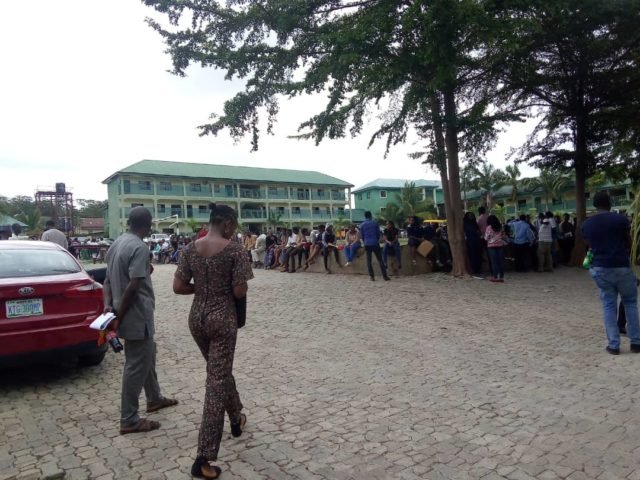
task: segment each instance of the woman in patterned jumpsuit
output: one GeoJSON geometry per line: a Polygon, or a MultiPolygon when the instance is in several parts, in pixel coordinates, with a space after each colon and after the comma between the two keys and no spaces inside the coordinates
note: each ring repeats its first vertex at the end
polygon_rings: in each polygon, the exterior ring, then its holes
{"type": "Polygon", "coordinates": [[[216,206],[212,204],[208,234],[192,243],[183,250],[174,279],[173,289],[176,294],[195,294],[189,317],[190,330],[207,363],[207,372],[203,416],[199,434],[197,457],[192,467],[192,477],[210,479],[217,478],[222,471],[219,467],[210,465],[209,461],[217,460],[223,430],[225,410],[229,416],[233,436],[240,436],[247,417],[241,413],[243,407],[236,386],[232,371],[237,334],[237,322],[234,298],[243,298],[247,291],[247,281],[254,277],[245,251],[241,245],[231,240],[237,228],[237,218],[234,210],[226,206],[216,206]]]}

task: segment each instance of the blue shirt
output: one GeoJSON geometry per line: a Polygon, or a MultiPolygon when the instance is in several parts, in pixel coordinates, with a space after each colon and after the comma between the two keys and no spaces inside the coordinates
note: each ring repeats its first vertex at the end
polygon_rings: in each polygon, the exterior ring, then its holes
{"type": "Polygon", "coordinates": [[[381,234],[380,229],[378,223],[372,220],[365,220],[360,226],[360,232],[365,246],[370,246],[379,245],[379,241],[381,234]]]}
{"type": "Polygon", "coordinates": [[[527,222],[521,220],[517,220],[511,224],[513,231],[514,240],[514,244],[521,245],[528,244],[532,243],[534,239],[534,235],[532,230],[527,222]]]}
{"type": "Polygon", "coordinates": [[[588,219],[583,223],[582,228],[583,235],[591,247],[593,254],[593,259],[592,266],[596,267],[615,268],[630,267],[629,253],[627,246],[627,236],[630,229],[630,221],[624,216],[619,214],[608,212],[599,213],[588,219]]]}

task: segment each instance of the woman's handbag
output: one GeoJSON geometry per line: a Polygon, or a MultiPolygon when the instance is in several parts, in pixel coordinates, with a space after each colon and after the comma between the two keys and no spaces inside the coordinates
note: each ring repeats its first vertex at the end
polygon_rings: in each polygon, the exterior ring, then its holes
{"type": "Polygon", "coordinates": [[[235,298],[235,304],[237,319],[237,327],[240,328],[244,327],[246,322],[247,303],[247,299],[246,295],[241,298],[235,298]]]}

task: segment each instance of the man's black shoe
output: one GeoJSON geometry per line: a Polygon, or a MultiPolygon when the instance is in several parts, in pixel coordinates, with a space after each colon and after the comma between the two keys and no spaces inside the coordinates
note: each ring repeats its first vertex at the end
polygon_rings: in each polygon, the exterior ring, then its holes
{"type": "Polygon", "coordinates": [[[630,351],[633,353],[640,353],[640,344],[631,344],[630,347],[630,351]]]}
{"type": "Polygon", "coordinates": [[[619,347],[618,349],[616,349],[612,348],[608,346],[607,345],[606,350],[607,352],[612,355],[619,355],[620,353],[619,347]]]}

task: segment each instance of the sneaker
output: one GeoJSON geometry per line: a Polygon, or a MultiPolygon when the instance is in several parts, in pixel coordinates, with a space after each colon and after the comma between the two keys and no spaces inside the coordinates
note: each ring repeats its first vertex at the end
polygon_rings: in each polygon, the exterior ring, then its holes
{"type": "Polygon", "coordinates": [[[631,344],[630,347],[630,351],[633,353],[640,353],[640,344],[631,344]]]}
{"type": "Polygon", "coordinates": [[[483,280],[486,278],[481,276],[476,275],[472,275],[472,278],[478,280],[483,280]]]}
{"type": "Polygon", "coordinates": [[[607,346],[606,349],[607,352],[612,355],[618,355],[620,354],[620,350],[618,347],[617,349],[607,346]]]}
{"type": "Polygon", "coordinates": [[[347,267],[351,265],[351,262],[346,262],[344,266],[347,267]]]}

